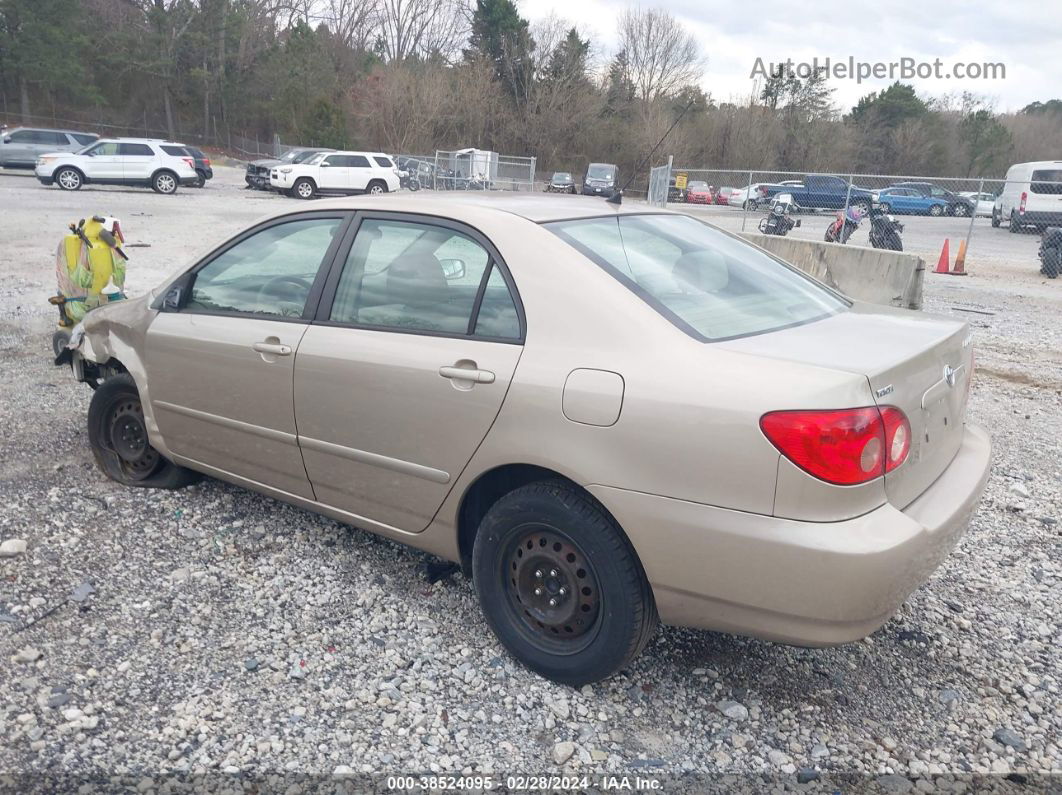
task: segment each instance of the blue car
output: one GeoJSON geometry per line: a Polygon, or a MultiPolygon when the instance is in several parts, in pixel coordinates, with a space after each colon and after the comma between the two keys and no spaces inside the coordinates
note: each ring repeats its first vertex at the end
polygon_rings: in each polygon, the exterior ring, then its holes
{"type": "Polygon", "coordinates": [[[886,212],[939,216],[946,214],[948,210],[948,203],[945,199],[924,195],[912,188],[892,187],[879,191],[878,201],[882,210],[886,212]]]}

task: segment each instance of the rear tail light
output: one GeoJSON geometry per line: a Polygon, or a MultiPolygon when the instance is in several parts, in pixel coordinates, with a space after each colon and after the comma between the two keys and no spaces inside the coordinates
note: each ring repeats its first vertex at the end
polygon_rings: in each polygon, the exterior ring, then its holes
{"type": "Polygon", "coordinates": [[[1026,209],[1027,198],[1028,196],[1027,192],[1022,192],[1020,200],[1019,210],[1019,214],[1024,214],[1026,209]]]}
{"type": "Polygon", "coordinates": [[[766,437],[787,458],[800,468],[817,478],[836,485],[854,485],[871,481],[899,467],[907,457],[911,443],[911,426],[901,409],[889,406],[833,410],[791,411],[770,412],[761,417],[760,426],[766,437]]]}
{"type": "Polygon", "coordinates": [[[211,160],[208,158],[203,158],[204,165],[208,167],[211,166],[211,160]]]}
{"type": "Polygon", "coordinates": [[[194,170],[194,158],[186,157],[181,158],[189,167],[194,170]]]}

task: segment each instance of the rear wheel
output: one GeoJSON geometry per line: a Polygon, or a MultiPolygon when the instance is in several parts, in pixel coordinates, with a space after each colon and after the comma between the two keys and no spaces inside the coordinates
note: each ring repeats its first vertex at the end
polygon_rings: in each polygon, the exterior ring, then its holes
{"type": "Polygon", "coordinates": [[[298,198],[306,200],[314,198],[316,191],[316,187],[312,180],[305,178],[299,178],[292,187],[292,194],[298,198]]]}
{"type": "Polygon", "coordinates": [[[196,170],[197,179],[196,188],[204,188],[207,180],[205,172],[201,170],[196,170]]]}
{"type": "Polygon", "coordinates": [[[172,172],[166,171],[161,171],[152,176],[151,185],[154,191],[161,194],[168,195],[175,193],[178,187],[178,182],[177,178],[172,172]]]}
{"type": "Polygon", "coordinates": [[[1062,271],[1062,248],[1050,247],[1044,250],[1042,258],[1042,271],[1047,277],[1052,279],[1057,278],[1062,271]]]}
{"type": "Polygon", "coordinates": [[[128,373],[121,373],[104,381],[94,392],[88,411],[89,441],[98,465],[108,477],[124,485],[176,489],[197,481],[201,475],[164,459],[150,444],[142,406],[134,380],[128,373]]]}
{"type": "Polygon", "coordinates": [[[1001,225],[1001,219],[999,214],[994,207],[991,216],[991,226],[994,228],[999,228],[1001,225]]]}
{"type": "Polygon", "coordinates": [[[852,203],[851,206],[853,209],[857,209],[861,214],[866,215],[870,212],[871,207],[870,203],[865,200],[859,200],[852,203]]]}
{"type": "Polygon", "coordinates": [[[550,481],[526,485],[505,495],[492,506],[480,524],[473,551],[474,582],[485,617],[498,639],[518,660],[542,676],[561,683],[577,686],[607,678],[636,658],[656,628],[657,614],[651,590],[633,547],[618,526],[593,499],[564,482],[550,481]]]}
{"type": "Polygon", "coordinates": [[[367,186],[367,193],[374,195],[379,195],[388,192],[386,184],[379,180],[374,180],[367,186]]]}
{"type": "Polygon", "coordinates": [[[82,186],[83,182],[83,178],[81,174],[76,168],[66,167],[58,170],[54,175],[54,180],[62,190],[79,190],[82,186]]]}
{"type": "Polygon", "coordinates": [[[884,213],[888,214],[891,210],[891,205],[886,202],[882,202],[880,205],[880,210],[884,213]]]}
{"type": "Polygon", "coordinates": [[[967,217],[970,213],[970,208],[966,205],[962,203],[958,203],[953,206],[952,210],[952,214],[957,217],[967,217]]]}
{"type": "Polygon", "coordinates": [[[1016,234],[1020,232],[1022,228],[1020,223],[1018,220],[1016,211],[1012,211],[1010,218],[1009,225],[1009,229],[1011,233],[1016,234]]]}

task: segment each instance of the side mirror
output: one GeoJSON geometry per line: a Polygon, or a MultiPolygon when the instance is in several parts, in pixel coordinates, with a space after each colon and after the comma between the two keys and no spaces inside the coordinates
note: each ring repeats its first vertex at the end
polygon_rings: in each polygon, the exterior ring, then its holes
{"type": "Polygon", "coordinates": [[[326,161],[322,161],[320,164],[320,167],[330,167],[330,163],[326,161]]]}
{"type": "Polygon", "coordinates": [[[186,305],[191,293],[191,288],[195,277],[195,273],[186,273],[173,282],[166,291],[153,302],[152,308],[162,312],[178,312],[186,305]]]}
{"type": "Polygon", "coordinates": [[[444,275],[447,280],[457,280],[463,278],[466,274],[466,265],[463,260],[455,258],[441,260],[444,275]]]}

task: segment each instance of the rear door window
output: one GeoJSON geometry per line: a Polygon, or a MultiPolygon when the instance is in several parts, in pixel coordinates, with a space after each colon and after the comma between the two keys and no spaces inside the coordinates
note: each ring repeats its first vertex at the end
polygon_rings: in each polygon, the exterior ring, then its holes
{"type": "Polygon", "coordinates": [[[125,156],[153,156],[154,152],[149,145],[136,143],[120,143],[117,154],[125,156]]]}
{"type": "Polygon", "coordinates": [[[188,151],[183,147],[168,145],[163,145],[161,148],[166,154],[174,156],[183,157],[189,156],[188,151]]]}
{"type": "Polygon", "coordinates": [[[1033,170],[1031,177],[1031,183],[1030,188],[1031,192],[1039,194],[1062,194],[1062,169],[1056,170],[1033,170]]]}
{"type": "Polygon", "coordinates": [[[635,214],[556,222],[544,226],[610,273],[683,331],[701,341],[716,341],[768,332],[825,318],[848,308],[845,300],[803,274],[747,244],[690,217],[675,215],[635,214]]]}
{"type": "Polygon", "coordinates": [[[363,168],[367,168],[371,167],[367,157],[360,155],[352,155],[347,158],[349,167],[363,168]]]}
{"type": "Polygon", "coordinates": [[[97,140],[97,136],[89,134],[81,134],[73,133],[72,136],[76,142],[84,146],[87,146],[97,140]]]}

